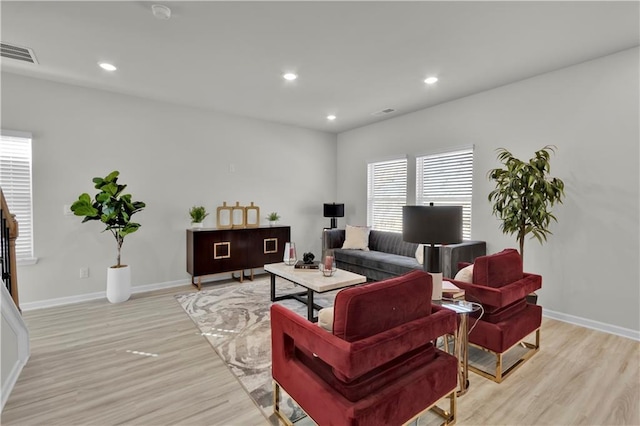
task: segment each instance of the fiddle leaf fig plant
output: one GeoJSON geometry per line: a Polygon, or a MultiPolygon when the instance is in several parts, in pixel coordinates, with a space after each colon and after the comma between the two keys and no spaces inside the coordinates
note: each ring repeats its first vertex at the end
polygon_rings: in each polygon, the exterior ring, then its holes
{"type": "Polygon", "coordinates": [[[81,194],[71,206],[71,211],[77,216],[84,216],[82,223],[94,220],[99,220],[106,226],[103,232],[110,231],[116,240],[117,246],[117,263],[114,267],[121,268],[121,249],[126,236],[137,231],[141,225],[131,221],[131,217],[136,213],[144,209],[146,203],[139,201],[132,201],[132,194],[122,194],[127,185],[118,184],[119,171],[113,171],[104,178],[98,177],[92,178],[98,192],[93,200],[88,193],[81,194]]]}
{"type": "Polygon", "coordinates": [[[488,198],[493,204],[493,214],[502,220],[501,230],[506,234],[516,234],[521,256],[524,259],[524,240],[527,234],[532,234],[531,238],[535,238],[542,244],[551,233],[549,226],[552,220],[557,222],[557,218],[552,213],[550,209],[556,203],[561,203],[564,196],[564,184],[561,179],[548,176],[550,169],[550,152],[555,152],[555,146],[548,145],[535,152],[535,156],[526,162],[516,158],[507,150],[499,147],[497,158],[505,167],[492,169],[488,173],[489,179],[495,181],[497,187],[490,192],[488,198]]]}

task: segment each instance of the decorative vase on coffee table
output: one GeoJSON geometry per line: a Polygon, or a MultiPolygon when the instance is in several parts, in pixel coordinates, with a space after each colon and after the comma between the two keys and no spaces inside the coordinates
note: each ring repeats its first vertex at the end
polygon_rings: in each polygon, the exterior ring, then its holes
{"type": "Polygon", "coordinates": [[[296,264],[297,258],[296,250],[294,242],[287,242],[285,245],[283,260],[285,264],[291,266],[296,264]]]}
{"type": "Polygon", "coordinates": [[[319,265],[319,268],[323,275],[323,276],[328,277],[332,276],[335,272],[336,270],[335,257],[331,255],[327,255],[319,265]]]}

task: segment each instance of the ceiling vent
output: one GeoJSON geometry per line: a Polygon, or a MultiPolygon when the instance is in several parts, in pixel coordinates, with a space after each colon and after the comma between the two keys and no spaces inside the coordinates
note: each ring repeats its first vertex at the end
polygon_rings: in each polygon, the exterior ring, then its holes
{"type": "Polygon", "coordinates": [[[390,114],[396,112],[396,110],[392,108],[387,108],[370,114],[373,116],[381,116],[390,114]]]}
{"type": "Polygon", "coordinates": [[[18,46],[0,42],[0,56],[6,58],[13,59],[36,64],[38,63],[35,57],[35,55],[32,49],[21,47],[18,46]]]}

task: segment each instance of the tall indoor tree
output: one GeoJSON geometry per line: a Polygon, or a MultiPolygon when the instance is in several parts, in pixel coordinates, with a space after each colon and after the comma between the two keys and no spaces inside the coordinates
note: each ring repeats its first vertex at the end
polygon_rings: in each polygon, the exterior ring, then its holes
{"type": "Polygon", "coordinates": [[[96,177],[92,180],[96,189],[100,191],[92,201],[89,194],[83,192],[71,206],[71,210],[75,215],[84,217],[82,223],[94,220],[101,221],[105,226],[104,231],[110,231],[115,239],[117,247],[117,255],[115,268],[121,268],[121,250],[125,236],[137,232],[141,224],[131,221],[131,217],[136,213],[144,209],[146,203],[138,201],[132,201],[131,194],[122,194],[127,185],[118,184],[119,171],[113,171],[104,178],[96,177]]]}
{"type": "Polygon", "coordinates": [[[488,172],[488,177],[496,183],[496,187],[488,196],[489,201],[493,202],[493,214],[502,220],[501,230],[506,234],[516,234],[521,256],[524,260],[524,241],[527,234],[532,234],[531,238],[535,238],[542,244],[551,233],[549,227],[551,220],[558,222],[551,210],[555,203],[561,203],[564,196],[564,184],[561,179],[549,176],[550,168],[550,152],[555,153],[555,146],[548,145],[535,152],[535,156],[526,162],[514,157],[511,152],[503,148],[499,148],[497,158],[505,167],[493,169],[488,172]]]}
{"type": "Polygon", "coordinates": [[[104,231],[110,231],[116,242],[117,252],[116,265],[107,268],[107,282],[106,295],[108,300],[113,303],[118,303],[128,300],[131,294],[131,266],[121,264],[121,249],[126,236],[137,231],[141,225],[131,220],[133,215],[143,210],[146,206],[144,202],[132,200],[131,194],[123,193],[127,186],[118,182],[119,171],[113,171],[105,177],[95,177],[93,181],[95,189],[99,191],[92,200],[88,193],[82,193],[71,206],[74,215],[84,217],[82,222],[99,221],[105,226],[104,231]]]}

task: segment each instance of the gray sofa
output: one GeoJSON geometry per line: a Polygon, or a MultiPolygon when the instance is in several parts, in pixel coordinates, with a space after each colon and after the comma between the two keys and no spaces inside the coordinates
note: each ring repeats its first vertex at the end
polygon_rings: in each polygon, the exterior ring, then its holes
{"type": "MultiPolygon", "coordinates": [[[[403,274],[424,267],[415,259],[415,254],[418,244],[403,241],[401,233],[388,232],[371,230],[369,237],[369,251],[345,249],[341,248],[345,239],[345,229],[325,229],[323,233],[323,255],[329,251],[333,252],[338,268],[346,270],[366,276],[368,281],[378,281],[403,274]]],[[[457,272],[458,262],[472,262],[475,258],[486,254],[486,243],[481,241],[466,241],[459,244],[454,244],[441,247],[441,266],[444,277],[453,278],[457,272]]]]}

